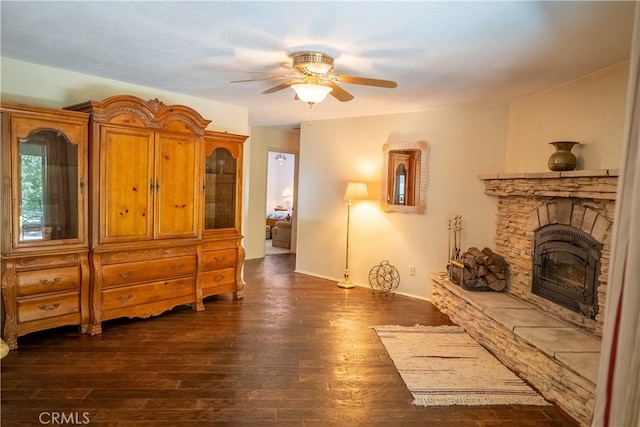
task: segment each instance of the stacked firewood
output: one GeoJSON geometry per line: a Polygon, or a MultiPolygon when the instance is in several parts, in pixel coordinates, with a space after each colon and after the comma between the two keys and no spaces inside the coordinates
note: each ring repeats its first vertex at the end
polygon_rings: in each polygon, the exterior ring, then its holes
{"type": "Polygon", "coordinates": [[[458,260],[453,260],[449,267],[449,274],[452,281],[460,285],[467,290],[478,291],[502,291],[506,286],[506,276],[508,265],[504,258],[488,248],[484,248],[482,251],[472,246],[468,251],[461,254],[458,260]]]}

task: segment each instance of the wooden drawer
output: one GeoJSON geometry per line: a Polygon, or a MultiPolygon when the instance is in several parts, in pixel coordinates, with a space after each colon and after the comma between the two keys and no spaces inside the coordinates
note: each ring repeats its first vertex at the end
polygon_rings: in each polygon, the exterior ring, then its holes
{"type": "Polygon", "coordinates": [[[68,290],[79,290],[81,281],[81,273],[79,265],[70,267],[56,268],[42,270],[19,272],[16,276],[18,297],[68,290]]]}
{"type": "Polygon", "coordinates": [[[125,307],[129,307],[158,301],[186,296],[192,296],[192,301],[195,301],[195,277],[187,277],[185,278],[148,283],[136,285],[123,286],[118,288],[107,289],[102,292],[102,309],[106,311],[119,309],[125,307]]]}
{"type": "Polygon", "coordinates": [[[181,257],[131,262],[124,264],[103,265],[103,288],[118,286],[128,284],[140,283],[167,279],[184,276],[195,276],[196,268],[196,260],[195,256],[186,256],[181,257]]]}
{"type": "Polygon", "coordinates": [[[63,294],[49,295],[38,298],[27,298],[18,300],[18,318],[19,322],[26,322],[56,317],[80,312],[80,300],[78,292],[68,292],[63,294]]]}
{"type": "Polygon", "coordinates": [[[228,249],[213,251],[208,251],[204,253],[204,270],[212,270],[219,269],[224,267],[228,267],[235,266],[237,261],[237,248],[228,249]]]}
{"type": "Polygon", "coordinates": [[[228,268],[224,269],[206,272],[202,274],[203,283],[203,289],[215,288],[221,286],[231,285],[235,284],[235,278],[236,272],[235,268],[228,268]]]}

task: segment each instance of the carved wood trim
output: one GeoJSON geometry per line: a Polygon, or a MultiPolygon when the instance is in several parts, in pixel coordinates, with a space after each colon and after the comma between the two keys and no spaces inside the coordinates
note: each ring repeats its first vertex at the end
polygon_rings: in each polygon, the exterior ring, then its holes
{"type": "Polygon", "coordinates": [[[15,264],[16,271],[35,270],[40,270],[52,268],[71,267],[79,265],[81,262],[81,258],[79,254],[72,254],[65,256],[35,257],[22,258],[16,259],[15,264]]]}
{"type": "Polygon", "coordinates": [[[147,128],[159,130],[164,129],[170,121],[178,121],[184,123],[195,135],[203,136],[205,129],[211,121],[204,118],[196,111],[189,107],[181,105],[166,105],[157,99],[147,101],[131,95],[116,95],[100,101],[92,101],[67,107],[65,109],[88,112],[92,114],[93,121],[97,123],[108,123],[115,117],[123,113],[134,116],[141,120],[147,128]]]}
{"type": "Polygon", "coordinates": [[[202,245],[197,245],[197,265],[196,284],[195,288],[196,294],[196,301],[192,308],[196,311],[202,311],[205,309],[203,301],[203,274],[205,267],[205,258],[204,249],[202,245]]]}
{"type": "Polygon", "coordinates": [[[103,279],[102,256],[101,254],[93,254],[93,267],[92,271],[93,275],[92,279],[90,297],[90,318],[88,332],[91,336],[100,334],[102,331],[101,327],[102,311],[102,291],[103,279]]]}
{"type": "Polygon", "coordinates": [[[242,245],[238,245],[238,259],[236,267],[236,291],[234,295],[236,299],[243,299],[243,291],[245,284],[243,277],[243,265],[246,253],[242,245]]]}
{"type": "Polygon", "coordinates": [[[0,286],[2,290],[2,294],[5,314],[3,335],[6,342],[11,350],[17,349],[17,314],[16,299],[17,295],[16,284],[16,271],[13,261],[8,261],[6,264],[0,280],[0,286]]]}
{"type": "Polygon", "coordinates": [[[137,250],[122,250],[111,252],[107,252],[101,253],[102,264],[109,264],[127,262],[137,260],[143,260],[157,258],[163,258],[179,256],[193,255],[197,254],[196,245],[191,245],[187,246],[181,246],[165,248],[152,248],[137,250]]]}

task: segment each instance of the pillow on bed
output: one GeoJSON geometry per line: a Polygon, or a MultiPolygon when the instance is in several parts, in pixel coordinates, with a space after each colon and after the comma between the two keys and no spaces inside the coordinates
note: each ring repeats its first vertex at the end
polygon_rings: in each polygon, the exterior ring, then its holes
{"type": "Polygon", "coordinates": [[[284,211],[268,211],[267,214],[266,218],[269,219],[285,219],[289,213],[290,212],[284,211]]]}

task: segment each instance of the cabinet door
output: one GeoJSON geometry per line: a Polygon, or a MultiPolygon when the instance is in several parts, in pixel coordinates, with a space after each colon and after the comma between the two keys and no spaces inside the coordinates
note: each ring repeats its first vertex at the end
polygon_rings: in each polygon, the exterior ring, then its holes
{"type": "Polygon", "coordinates": [[[221,147],[215,149],[206,158],[205,203],[205,229],[224,229],[228,228],[233,229],[236,225],[237,200],[238,192],[237,160],[227,148],[221,147]]]}
{"type": "Polygon", "coordinates": [[[13,198],[12,205],[13,231],[13,248],[49,246],[64,244],[83,244],[85,240],[84,200],[86,167],[86,141],[87,125],[13,115],[10,122],[11,152],[12,188],[13,198]]]}
{"type": "Polygon", "coordinates": [[[154,151],[154,133],[146,130],[102,126],[101,131],[100,160],[100,243],[147,240],[153,238],[153,197],[157,185],[153,173],[154,151]]]}
{"type": "Polygon", "coordinates": [[[156,134],[156,152],[155,161],[157,190],[155,204],[155,238],[197,237],[199,233],[199,200],[202,194],[199,163],[201,146],[199,137],[165,134],[156,134]]]}

